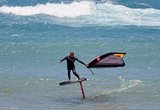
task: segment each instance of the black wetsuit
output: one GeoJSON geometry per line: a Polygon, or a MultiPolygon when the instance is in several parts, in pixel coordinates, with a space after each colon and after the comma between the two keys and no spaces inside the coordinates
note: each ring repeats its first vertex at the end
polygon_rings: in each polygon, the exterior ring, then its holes
{"type": "Polygon", "coordinates": [[[69,81],[71,78],[70,73],[72,69],[73,74],[79,79],[81,78],[79,76],[76,72],[76,71],[75,67],[74,62],[77,61],[84,65],[87,65],[85,63],[81,61],[77,58],[76,57],[70,58],[70,56],[67,56],[61,60],[61,62],[65,60],[67,60],[67,64],[68,76],[69,81]]]}

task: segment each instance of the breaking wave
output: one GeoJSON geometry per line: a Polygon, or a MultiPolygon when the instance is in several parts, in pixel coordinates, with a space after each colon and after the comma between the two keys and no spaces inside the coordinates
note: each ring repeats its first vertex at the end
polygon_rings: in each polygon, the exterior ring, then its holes
{"type": "Polygon", "coordinates": [[[20,16],[25,16],[42,15],[46,15],[50,16],[53,20],[53,22],[58,19],[58,23],[63,24],[71,25],[75,24],[80,25],[100,25],[104,26],[109,25],[127,25],[146,26],[160,26],[160,10],[151,8],[142,9],[138,8],[131,8],[121,5],[117,5],[110,3],[107,2],[103,3],[98,3],[90,1],[82,1],[78,2],[74,1],[74,2],[68,4],[62,3],[54,3],[38,4],[34,6],[4,6],[0,7],[0,12],[3,13],[12,14],[20,16]]]}
{"type": "Polygon", "coordinates": [[[89,2],[82,1],[84,2],[74,2],[70,4],[66,4],[62,3],[60,4],[52,3],[42,4],[38,4],[35,6],[14,6],[16,7],[10,6],[11,7],[7,6],[4,6],[0,7],[0,12],[12,14],[23,16],[28,16],[40,14],[44,14],[52,16],[61,17],[75,17],[79,16],[86,15],[90,14],[91,8],[91,3],[89,2]]]}

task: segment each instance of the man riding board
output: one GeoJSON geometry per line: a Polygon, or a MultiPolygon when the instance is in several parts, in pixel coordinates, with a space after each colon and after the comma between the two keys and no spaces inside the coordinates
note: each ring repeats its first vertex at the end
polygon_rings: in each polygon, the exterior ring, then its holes
{"type": "Polygon", "coordinates": [[[80,81],[80,76],[78,75],[76,71],[74,62],[77,61],[82,64],[86,66],[88,65],[86,64],[85,63],[81,61],[77,58],[74,56],[74,52],[72,50],[69,55],[65,57],[61,60],[60,59],[60,63],[64,61],[65,59],[67,61],[67,65],[68,75],[68,79],[71,80],[71,76],[70,73],[72,70],[72,72],[80,81]]]}

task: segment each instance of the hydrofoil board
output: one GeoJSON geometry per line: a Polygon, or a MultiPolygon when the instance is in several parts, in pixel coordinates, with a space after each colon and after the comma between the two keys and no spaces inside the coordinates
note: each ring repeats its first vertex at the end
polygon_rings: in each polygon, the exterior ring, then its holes
{"type": "Polygon", "coordinates": [[[82,76],[81,80],[73,80],[60,82],[59,85],[62,86],[72,84],[77,83],[81,81],[87,81],[87,78],[83,77],[82,76]]]}

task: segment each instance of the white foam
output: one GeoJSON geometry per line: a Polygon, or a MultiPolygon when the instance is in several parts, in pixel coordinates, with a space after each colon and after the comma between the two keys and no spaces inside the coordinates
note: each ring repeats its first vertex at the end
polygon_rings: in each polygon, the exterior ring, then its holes
{"type": "Polygon", "coordinates": [[[4,6],[0,7],[0,12],[13,14],[18,15],[25,16],[29,16],[39,14],[43,14],[59,17],[75,17],[79,16],[86,15],[90,14],[91,8],[90,2],[83,1],[81,2],[74,2],[69,4],[59,3],[61,4],[52,3],[42,4],[38,4],[35,6],[9,6],[11,7],[7,6],[4,6]]]}
{"type": "Polygon", "coordinates": [[[125,80],[121,75],[119,78],[121,81],[121,87],[115,90],[116,91],[120,91],[118,92],[123,91],[127,89],[131,88],[135,86],[137,86],[141,83],[143,82],[140,80],[128,80],[130,81],[125,80]]]}
{"type": "Polygon", "coordinates": [[[97,95],[92,96],[88,97],[92,99],[93,98],[94,98],[108,94],[114,93],[117,92],[121,92],[129,89],[140,85],[142,82],[141,80],[127,80],[121,76],[119,76],[118,79],[119,79],[121,84],[119,88],[116,88],[112,90],[108,90],[107,88],[107,90],[103,90],[103,91],[98,93],[97,95]]]}
{"type": "Polygon", "coordinates": [[[119,88],[114,89],[109,92],[109,93],[118,92],[124,91],[136,86],[138,86],[143,82],[140,80],[127,80],[121,76],[120,75],[118,79],[122,82],[120,82],[121,84],[119,88]]]}
{"type": "Polygon", "coordinates": [[[104,3],[95,3],[91,1],[82,1],[78,2],[76,1],[68,4],[60,3],[54,3],[38,4],[34,6],[14,6],[16,7],[10,6],[4,6],[0,7],[0,12],[5,13],[9,13],[22,16],[30,16],[34,15],[41,14],[52,16],[53,16],[61,19],[56,19],[56,20],[52,18],[54,23],[55,22],[57,23],[55,24],[60,24],[74,26],[94,25],[100,25],[104,26],[109,25],[127,25],[146,26],[160,26],[160,10],[151,8],[143,9],[136,8],[136,9],[131,8],[121,5],[116,5],[108,2],[104,3]],[[70,19],[65,19],[67,17],[70,19]],[[65,18],[63,19],[60,18],[65,18]]]}
{"type": "Polygon", "coordinates": [[[145,9],[134,9],[121,5],[114,5],[110,3],[106,3],[102,4],[98,4],[96,5],[96,9],[94,13],[94,17],[100,18],[99,19],[99,21],[104,21],[98,23],[117,25],[131,25],[148,26],[160,26],[160,10],[152,9],[151,8],[145,9]]]}

